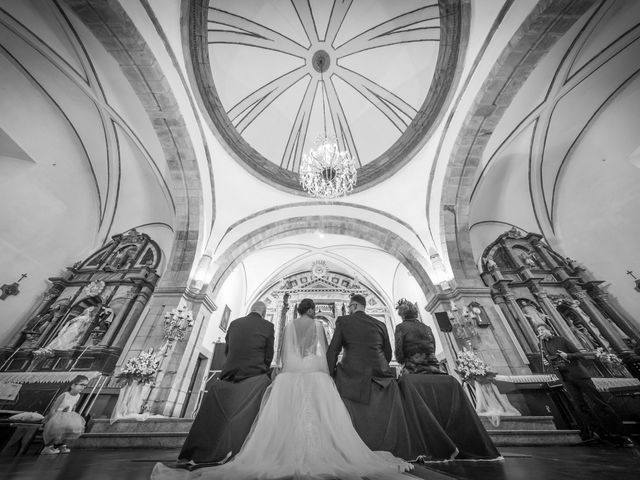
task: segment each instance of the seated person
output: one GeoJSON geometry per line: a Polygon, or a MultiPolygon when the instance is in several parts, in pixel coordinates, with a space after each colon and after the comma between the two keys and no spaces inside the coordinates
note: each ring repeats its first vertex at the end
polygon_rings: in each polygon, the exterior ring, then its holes
{"type": "Polygon", "coordinates": [[[435,341],[431,328],[419,320],[417,306],[405,299],[401,299],[398,303],[396,308],[403,321],[395,327],[395,352],[397,363],[404,364],[403,373],[414,374],[422,373],[431,374],[442,374],[435,353],[435,341]]]}
{"type": "Polygon", "coordinates": [[[226,336],[226,359],[220,379],[214,378],[207,384],[207,390],[195,419],[179,455],[178,466],[191,469],[206,464],[223,463],[239,452],[258,413],[263,395],[271,382],[268,373],[274,352],[274,325],[265,319],[266,305],[259,301],[252,306],[250,315],[235,320],[230,324],[226,336]]]}
{"type": "Polygon", "coordinates": [[[404,363],[403,374],[399,381],[405,414],[408,424],[413,426],[410,430],[412,451],[417,452],[421,451],[434,452],[443,446],[434,444],[433,433],[443,431],[448,445],[454,445],[457,459],[494,460],[502,459],[461,386],[456,379],[442,372],[435,357],[435,342],[431,329],[417,319],[418,310],[414,303],[401,299],[396,307],[403,321],[396,329],[396,357],[399,362],[404,363]]]}
{"type": "Polygon", "coordinates": [[[365,313],[366,301],[364,296],[356,294],[352,296],[348,307],[349,315],[338,317],[335,331],[327,352],[329,371],[334,375],[336,386],[351,417],[356,430],[366,445],[374,451],[391,451],[395,456],[409,460],[420,458],[439,459],[449,459],[455,453],[455,449],[435,420],[429,424],[435,428],[429,430],[428,441],[420,443],[411,443],[410,438],[412,425],[406,421],[400,393],[395,377],[395,372],[389,365],[392,355],[392,351],[386,325],[365,313]],[[340,363],[337,362],[341,349],[344,354],[340,363]]]}

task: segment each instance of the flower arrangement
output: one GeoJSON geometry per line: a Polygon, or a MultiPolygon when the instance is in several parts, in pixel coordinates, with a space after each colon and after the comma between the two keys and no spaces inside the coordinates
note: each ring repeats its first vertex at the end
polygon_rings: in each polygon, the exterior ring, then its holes
{"type": "Polygon", "coordinates": [[[135,381],[145,384],[153,382],[155,377],[159,370],[160,362],[160,358],[157,358],[152,347],[147,351],[143,351],[138,354],[138,356],[128,359],[120,374],[116,376],[120,379],[124,379],[128,383],[135,381]]]}
{"type": "Polygon", "coordinates": [[[606,351],[601,347],[597,347],[594,353],[597,359],[604,363],[614,365],[621,365],[622,361],[616,354],[606,351]]]}
{"type": "Polygon", "coordinates": [[[454,370],[462,377],[463,381],[467,382],[476,380],[480,381],[487,380],[495,376],[495,373],[489,371],[485,362],[472,350],[465,347],[462,352],[459,353],[454,370]]]}

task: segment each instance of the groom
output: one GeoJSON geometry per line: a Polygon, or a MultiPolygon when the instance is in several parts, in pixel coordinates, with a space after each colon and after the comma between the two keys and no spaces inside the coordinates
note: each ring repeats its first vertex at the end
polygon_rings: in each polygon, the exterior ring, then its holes
{"type": "Polygon", "coordinates": [[[254,302],[250,314],[232,321],[227,331],[225,352],[226,360],[219,379],[210,380],[200,408],[180,453],[177,466],[190,469],[202,466],[225,462],[238,452],[250,430],[259,409],[263,395],[270,383],[268,374],[274,351],[274,325],[265,319],[266,306],[262,301],[254,302]]]}
{"type": "Polygon", "coordinates": [[[399,390],[395,377],[395,372],[389,365],[392,355],[391,345],[385,324],[366,314],[366,300],[364,296],[357,294],[352,296],[348,307],[349,315],[338,317],[334,334],[327,352],[329,371],[334,377],[337,388],[351,416],[355,429],[368,447],[372,450],[389,451],[401,457],[407,454],[409,438],[399,390]],[[344,353],[341,363],[336,363],[342,349],[344,353]]]}

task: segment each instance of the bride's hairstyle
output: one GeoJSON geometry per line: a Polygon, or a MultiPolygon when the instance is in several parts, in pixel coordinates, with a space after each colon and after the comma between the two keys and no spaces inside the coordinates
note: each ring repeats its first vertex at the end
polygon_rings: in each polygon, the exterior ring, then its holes
{"type": "Polygon", "coordinates": [[[304,298],[298,305],[297,310],[299,315],[303,315],[304,314],[310,309],[314,309],[315,312],[315,304],[313,300],[308,298],[304,298]]]}

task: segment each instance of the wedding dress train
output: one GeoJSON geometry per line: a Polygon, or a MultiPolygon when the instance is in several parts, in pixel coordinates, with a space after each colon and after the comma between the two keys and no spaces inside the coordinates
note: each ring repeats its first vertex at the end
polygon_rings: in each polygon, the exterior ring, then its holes
{"type": "Polygon", "coordinates": [[[326,359],[326,340],[322,326],[310,317],[304,315],[287,325],[285,329],[282,355],[283,368],[265,394],[259,414],[243,447],[233,460],[223,465],[189,472],[173,470],[161,464],[156,465],[152,474],[152,480],[201,479],[219,480],[292,478],[297,479],[377,479],[381,480],[406,479],[408,475],[401,473],[412,468],[410,464],[386,452],[373,452],[362,441],[353,427],[350,417],[329,374],[326,359]]]}

